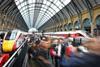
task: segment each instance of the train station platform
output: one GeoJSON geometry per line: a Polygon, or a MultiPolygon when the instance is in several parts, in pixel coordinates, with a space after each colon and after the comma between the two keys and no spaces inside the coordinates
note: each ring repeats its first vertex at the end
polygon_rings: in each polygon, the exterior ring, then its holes
{"type": "MultiPolygon", "coordinates": [[[[93,49],[93,54],[88,54],[83,52],[81,53],[77,56],[72,53],[70,59],[68,57],[64,57],[63,59],[65,63],[65,66],[65,67],[96,67],[100,67],[100,64],[97,62],[100,62],[98,59],[100,59],[99,55],[99,49],[100,48],[96,47],[92,44],[98,44],[99,43],[100,31],[100,0],[0,0],[0,67],[36,67],[35,64],[36,63],[41,67],[45,67],[43,64],[43,63],[37,61],[31,58],[30,60],[28,52],[29,46],[27,36],[32,37],[30,36],[37,37],[38,34],[40,38],[37,40],[41,39],[42,36],[47,35],[45,36],[50,36],[52,40],[57,39],[64,39],[65,43],[66,41],[66,39],[70,39],[67,43],[71,40],[73,40],[74,45],[71,45],[74,50],[74,48],[76,49],[78,48],[82,49],[86,49],[84,47],[87,47],[87,49],[82,51],[84,51],[87,52],[88,47],[93,49]],[[85,39],[92,40],[87,42],[89,43],[87,44],[91,44],[94,46],[86,46],[82,45],[83,44],[85,44],[84,42],[86,42],[85,39]],[[78,41],[81,41],[82,42],[81,47],[82,46],[81,48],[79,46],[80,46],[80,42],[78,41]],[[78,42],[77,44],[78,44],[77,48],[76,46],[76,43],[74,41],[78,42]],[[33,34],[36,33],[36,36],[31,34],[33,34]],[[34,30],[35,32],[33,33],[32,31],[34,30]],[[81,40],[76,40],[79,39],[81,40]],[[97,51],[96,53],[94,52],[97,51]]],[[[52,63],[51,63],[54,67],[64,67],[64,66],[61,66],[60,62],[59,60],[53,60],[54,64],[52,63]],[[58,62],[60,63],[56,63],[60,65],[57,66],[55,66],[56,62],[58,62]]],[[[53,58],[49,58],[49,61],[52,62],[52,59],[53,58]]],[[[39,40],[36,44],[40,42],[39,40]]],[[[69,52],[70,50],[68,47],[68,50],[69,52]]],[[[69,45],[67,44],[67,45],[69,48],[69,45]]]]}

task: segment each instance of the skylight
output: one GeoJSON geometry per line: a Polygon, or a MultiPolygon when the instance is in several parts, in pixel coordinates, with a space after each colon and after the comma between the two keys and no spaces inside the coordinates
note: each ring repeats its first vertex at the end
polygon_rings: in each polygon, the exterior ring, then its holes
{"type": "Polygon", "coordinates": [[[31,28],[33,27],[38,28],[40,27],[45,23],[58,12],[66,5],[72,0],[15,0],[15,2],[23,17],[28,27],[31,28]]]}

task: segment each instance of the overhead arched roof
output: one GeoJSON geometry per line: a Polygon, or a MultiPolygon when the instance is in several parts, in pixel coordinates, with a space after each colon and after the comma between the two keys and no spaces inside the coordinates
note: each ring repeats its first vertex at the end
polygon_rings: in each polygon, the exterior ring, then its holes
{"type": "MultiPolygon", "coordinates": [[[[64,7],[72,0],[15,0],[15,2],[18,7],[18,8],[20,11],[23,17],[26,22],[26,23],[30,29],[31,26],[32,27],[38,28],[45,24],[50,18],[51,18],[64,7]],[[50,14],[50,17],[46,18],[45,19],[46,15],[46,14],[50,14]],[[42,14],[41,12],[42,10],[42,14]],[[25,12],[25,16],[24,14],[25,12]]],[[[63,17],[64,13],[63,12],[60,14],[55,16],[56,21],[59,21],[65,17],[63,17]]],[[[55,20],[54,21],[55,23],[55,20]]]]}
{"type": "MultiPolygon", "coordinates": [[[[70,18],[74,15],[80,16],[79,15],[80,13],[85,10],[88,10],[89,13],[89,10],[98,5],[100,5],[100,0],[0,0],[0,13],[6,15],[8,15],[6,16],[10,18],[13,20],[9,20],[9,22],[17,24],[17,22],[21,24],[23,28],[25,28],[26,29],[28,25],[28,28],[34,27],[40,29],[46,29],[44,28],[49,26],[47,25],[53,25],[59,23],[63,21],[65,21],[65,19],[70,18]]],[[[92,15],[91,12],[90,14],[92,15]]]]}
{"type": "MultiPolygon", "coordinates": [[[[63,14],[63,18],[67,19],[68,17],[68,19],[72,17],[73,15],[77,15],[79,17],[80,17],[79,14],[80,15],[82,11],[87,10],[92,17],[92,14],[90,10],[94,9],[92,8],[98,5],[100,5],[100,0],[70,0],[72,1],[61,10],[52,17],[51,19],[60,14],[63,14]]],[[[42,25],[39,29],[42,29],[48,26],[45,26],[48,24],[49,20],[44,24],[46,25],[42,25]]],[[[62,21],[65,20],[60,17],[60,18],[62,21]]],[[[58,23],[57,21],[56,23],[58,23]]],[[[66,0],[66,1],[67,1],[68,0],[66,0]]],[[[90,18],[90,17],[89,16],[89,18],[90,18]]],[[[78,19],[78,21],[79,21],[79,20],[78,19]]]]}
{"type": "Polygon", "coordinates": [[[11,26],[11,24],[15,24],[13,25],[18,27],[16,28],[18,28],[19,23],[21,27],[19,27],[20,29],[23,28],[23,30],[28,30],[28,28],[21,14],[14,1],[15,0],[0,0],[0,18],[1,16],[0,20],[2,20],[0,23],[1,24],[9,24],[9,22],[11,26]]]}

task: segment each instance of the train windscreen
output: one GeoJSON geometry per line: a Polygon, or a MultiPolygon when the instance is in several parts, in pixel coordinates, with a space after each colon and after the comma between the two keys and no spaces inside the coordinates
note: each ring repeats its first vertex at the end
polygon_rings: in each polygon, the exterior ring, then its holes
{"type": "Polygon", "coordinates": [[[14,40],[16,38],[17,32],[8,32],[5,38],[5,40],[14,40]]]}

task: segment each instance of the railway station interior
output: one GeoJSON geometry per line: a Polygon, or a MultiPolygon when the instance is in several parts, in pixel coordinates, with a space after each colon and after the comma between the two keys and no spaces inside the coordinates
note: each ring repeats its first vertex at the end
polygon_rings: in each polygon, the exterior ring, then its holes
{"type": "Polygon", "coordinates": [[[100,0],[0,0],[0,67],[100,67],[100,0]]]}

